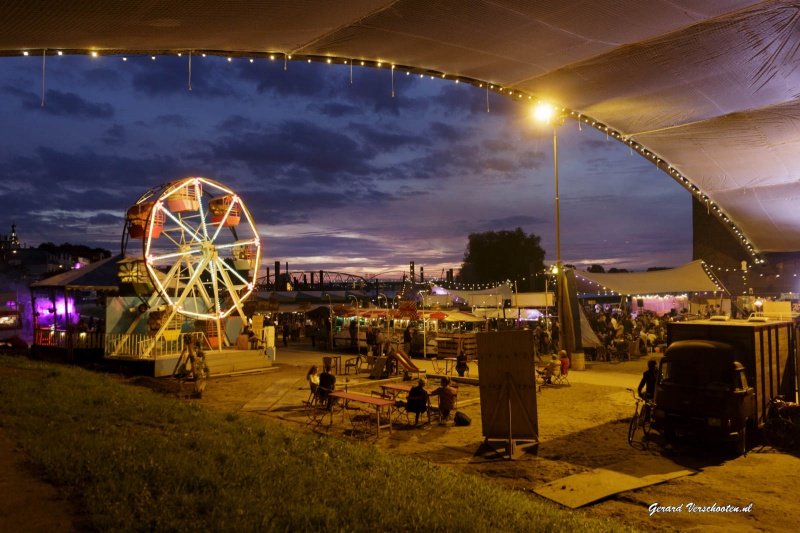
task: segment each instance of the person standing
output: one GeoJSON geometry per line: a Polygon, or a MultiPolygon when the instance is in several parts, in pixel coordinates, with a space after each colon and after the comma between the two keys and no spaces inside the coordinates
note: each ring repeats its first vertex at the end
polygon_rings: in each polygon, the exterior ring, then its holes
{"type": "Polygon", "coordinates": [[[358,331],[357,318],[352,318],[349,327],[350,342],[351,348],[358,352],[359,348],[358,347],[358,331]]]}
{"type": "Polygon", "coordinates": [[[468,369],[468,359],[462,350],[458,356],[456,360],[456,370],[458,373],[459,377],[463,377],[465,373],[468,369]]]}
{"type": "Polygon", "coordinates": [[[411,325],[409,324],[404,331],[403,340],[405,353],[410,357],[410,353],[412,341],[412,334],[411,325]]]}
{"type": "Polygon", "coordinates": [[[383,354],[385,334],[381,328],[378,328],[375,333],[375,349],[374,353],[375,357],[381,357],[383,354]]]}
{"type": "Polygon", "coordinates": [[[561,345],[560,340],[560,335],[559,324],[557,321],[553,323],[551,331],[551,338],[553,352],[559,349],[561,345]]]}
{"type": "Polygon", "coordinates": [[[282,327],[282,331],[283,343],[285,347],[288,347],[288,340],[291,333],[291,326],[288,320],[285,320],[282,327]]]}

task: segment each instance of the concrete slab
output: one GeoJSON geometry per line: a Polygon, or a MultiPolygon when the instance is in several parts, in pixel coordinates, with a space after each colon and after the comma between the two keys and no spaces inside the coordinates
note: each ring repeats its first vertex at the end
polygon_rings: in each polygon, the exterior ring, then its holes
{"type": "Polygon", "coordinates": [[[535,488],[534,492],[557,503],[573,509],[581,507],[619,493],[661,483],[673,479],[697,473],[697,471],[685,468],[663,457],[655,455],[637,455],[626,461],[559,479],[535,488]]]}
{"type": "Polygon", "coordinates": [[[285,395],[287,391],[291,389],[297,381],[296,379],[281,379],[271,385],[256,397],[241,408],[242,411],[267,411],[285,395]]]}

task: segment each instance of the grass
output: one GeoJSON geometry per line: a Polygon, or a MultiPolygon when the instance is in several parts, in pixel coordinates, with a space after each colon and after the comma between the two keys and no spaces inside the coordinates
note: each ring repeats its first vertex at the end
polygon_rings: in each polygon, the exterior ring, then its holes
{"type": "Polygon", "coordinates": [[[461,475],[411,458],[395,456],[366,445],[295,430],[233,413],[213,412],[77,368],[0,356],[0,422],[45,477],[77,504],[82,521],[92,529],[122,531],[506,531],[628,531],[621,525],[588,518],[578,512],[567,512],[472,476],[461,475]]]}

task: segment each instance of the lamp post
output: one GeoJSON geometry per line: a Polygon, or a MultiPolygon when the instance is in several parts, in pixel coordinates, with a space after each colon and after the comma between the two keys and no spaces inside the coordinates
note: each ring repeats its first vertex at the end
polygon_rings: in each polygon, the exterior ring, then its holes
{"type": "Polygon", "coordinates": [[[557,252],[555,273],[557,282],[556,286],[557,310],[558,315],[557,320],[559,336],[556,340],[558,349],[562,348],[561,338],[564,334],[563,329],[563,305],[562,298],[563,294],[562,281],[562,269],[560,235],[559,181],[558,166],[557,129],[559,126],[563,125],[565,117],[563,110],[559,110],[550,105],[540,104],[535,111],[536,117],[547,124],[553,126],[554,173],[555,197],[555,210],[556,242],[557,252]]]}
{"type": "Polygon", "coordinates": [[[330,327],[328,331],[329,341],[329,349],[333,351],[333,321],[332,302],[330,294],[326,294],[329,301],[329,319],[330,327]]]}
{"type": "Polygon", "coordinates": [[[358,298],[353,295],[349,295],[349,298],[353,300],[355,305],[356,314],[355,317],[357,329],[356,345],[358,348],[358,338],[360,333],[360,329],[358,313],[359,303],[358,298]]]}

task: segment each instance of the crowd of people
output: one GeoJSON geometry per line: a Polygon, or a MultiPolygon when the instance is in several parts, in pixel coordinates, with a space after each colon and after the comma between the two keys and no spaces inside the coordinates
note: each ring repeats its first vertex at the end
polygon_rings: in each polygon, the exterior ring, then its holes
{"type": "Polygon", "coordinates": [[[607,354],[617,353],[630,350],[630,343],[635,343],[637,353],[641,357],[654,350],[661,345],[666,344],[666,323],[672,319],[670,313],[660,316],[648,311],[643,311],[634,316],[624,311],[605,309],[598,310],[593,307],[587,311],[586,316],[593,330],[602,344],[607,354]]]}

